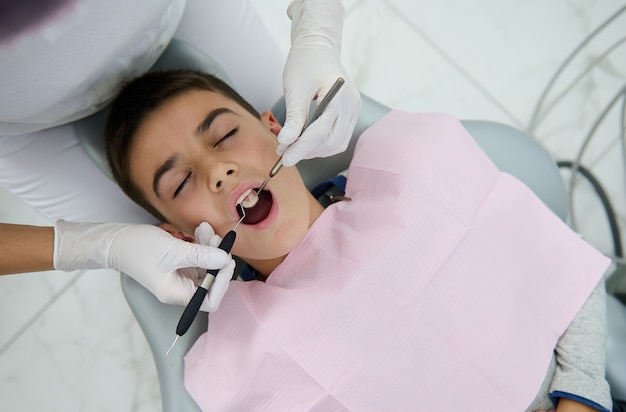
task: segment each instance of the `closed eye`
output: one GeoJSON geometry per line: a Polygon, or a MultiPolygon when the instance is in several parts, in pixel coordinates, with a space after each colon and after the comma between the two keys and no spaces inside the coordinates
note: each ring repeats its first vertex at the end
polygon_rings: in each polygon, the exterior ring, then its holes
{"type": "Polygon", "coordinates": [[[213,147],[216,147],[221,143],[225,141],[234,135],[238,132],[238,128],[235,128],[232,130],[219,140],[215,143],[213,147]]]}
{"type": "Polygon", "coordinates": [[[172,198],[175,199],[188,182],[190,178],[192,173],[190,171],[188,174],[175,191],[172,198]]]}

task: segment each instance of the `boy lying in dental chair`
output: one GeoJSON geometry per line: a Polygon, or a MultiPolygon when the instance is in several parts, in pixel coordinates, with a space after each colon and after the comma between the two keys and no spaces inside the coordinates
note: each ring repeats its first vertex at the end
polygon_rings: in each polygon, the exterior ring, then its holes
{"type": "MultiPolygon", "coordinates": [[[[352,199],[325,208],[307,191],[295,166],[283,168],[259,195],[258,205],[247,210],[232,251],[254,269],[258,281],[232,282],[217,312],[211,314],[208,330],[186,356],[186,386],[203,410],[327,411],[332,410],[492,410],[496,411],[545,410],[612,410],[612,402],[605,376],[606,322],[603,274],[610,262],[559,221],[523,184],[496,168],[455,118],[440,114],[413,114],[393,111],[361,135],[349,171],[345,195],[352,199]]],[[[209,238],[212,233],[194,234],[195,227],[206,221],[222,237],[240,219],[237,202],[264,181],[276,160],[276,137],[281,127],[270,111],[260,115],[227,85],[210,75],[187,71],[149,73],[127,84],[112,105],[106,130],[108,159],[116,181],[131,198],[161,220],[165,229],[184,239],[209,238]]]]}

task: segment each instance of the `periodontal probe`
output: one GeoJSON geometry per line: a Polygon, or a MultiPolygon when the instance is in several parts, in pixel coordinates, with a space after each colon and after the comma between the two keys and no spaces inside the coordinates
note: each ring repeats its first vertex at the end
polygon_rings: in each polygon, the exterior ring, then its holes
{"type": "MultiPolygon", "coordinates": [[[[214,281],[219,270],[215,269],[207,270],[206,274],[190,301],[187,305],[177,325],[176,332],[176,336],[172,344],[165,354],[171,366],[175,365],[169,355],[176,344],[179,338],[183,336],[188,330],[195,319],[206,296],[214,281]]],[[[246,215],[244,207],[238,204],[242,211],[243,215],[235,225],[224,237],[218,247],[229,254],[236,239],[236,230],[246,215]]]]}
{"type": "MultiPolygon", "coordinates": [[[[317,107],[310,118],[301,131],[300,137],[308,127],[316,120],[321,116],[325,109],[346,81],[343,78],[339,77],[317,107]]],[[[271,178],[275,176],[282,167],[283,166],[282,161],[282,154],[276,163],[271,170],[268,177],[256,191],[258,193],[260,193],[268,183],[271,178]]]]}

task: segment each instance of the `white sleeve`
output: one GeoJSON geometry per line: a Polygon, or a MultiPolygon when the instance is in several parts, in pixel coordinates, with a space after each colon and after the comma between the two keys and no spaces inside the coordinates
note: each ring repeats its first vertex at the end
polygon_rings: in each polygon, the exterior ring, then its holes
{"type": "Polygon", "coordinates": [[[112,180],[105,176],[87,154],[78,140],[73,126],[70,124],[24,135],[0,136],[0,185],[52,222],[61,219],[72,221],[134,223],[156,223],[155,219],[147,212],[130,200],[112,180]]]}

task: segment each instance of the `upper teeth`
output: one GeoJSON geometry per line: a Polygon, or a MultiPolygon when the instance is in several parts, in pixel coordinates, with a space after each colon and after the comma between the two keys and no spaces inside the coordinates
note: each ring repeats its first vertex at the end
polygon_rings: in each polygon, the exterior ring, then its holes
{"type": "Polygon", "coordinates": [[[237,202],[237,204],[241,204],[244,208],[249,208],[254,207],[257,203],[259,198],[257,192],[252,189],[248,189],[247,191],[242,194],[239,198],[237,202]]]}

